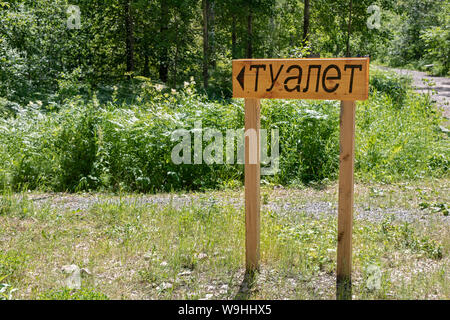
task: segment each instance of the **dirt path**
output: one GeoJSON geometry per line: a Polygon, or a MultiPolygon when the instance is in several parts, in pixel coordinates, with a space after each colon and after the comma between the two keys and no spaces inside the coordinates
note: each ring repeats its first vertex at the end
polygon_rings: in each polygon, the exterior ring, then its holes
{"type": "Polygon", "coordinates": [[[389,71],[389,70],[397,72],[398,74],[411,76],[413,82],[412,83],[413,87],[415,87],[416,91],[422,93],[428,93],[433,89],[438,93],[433,96],[433,100],[435,100],[440,107],[444,110],[444,115],[449,121],[450,117],[450,78],[444,77],[429,76],[424,72],[422,72],[404,69],[399,69],[377,66],[377,68],[389,71]],[[434,85],[428,86],[427,81],[434,85]]]}

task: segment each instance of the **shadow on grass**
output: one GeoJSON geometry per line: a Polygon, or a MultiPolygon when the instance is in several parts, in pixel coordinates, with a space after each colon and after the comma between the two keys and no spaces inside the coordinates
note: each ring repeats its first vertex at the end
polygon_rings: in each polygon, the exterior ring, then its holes
{"type": "Polygon", "coordinates": [[[251,288],[252,289],[256,283],[257,276],[258,272],[256,271],[246,271],[244,278],[237,293],[234,298],[234,300],[246,300],[250,299],[252,292],[251,288]]]}
{"type": "Polygon", "coordinates": [[[339,300],[352,300],[352,287],[351,280],[347,278],[342,278],[344,279],[339,279],[337,280],[336,289],[336,299],[339,300]]]}

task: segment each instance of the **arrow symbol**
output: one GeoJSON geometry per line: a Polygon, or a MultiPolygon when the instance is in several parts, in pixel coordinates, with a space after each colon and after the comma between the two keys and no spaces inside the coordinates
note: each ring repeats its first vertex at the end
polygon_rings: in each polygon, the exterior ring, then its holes
{"type": "Polygon", "coordinates": [[[245,70],[245,66],[243,66],[243,67],[238,75],[236,79],[237,79],[243,91],[244,89],[244,78],[245,70]]]}

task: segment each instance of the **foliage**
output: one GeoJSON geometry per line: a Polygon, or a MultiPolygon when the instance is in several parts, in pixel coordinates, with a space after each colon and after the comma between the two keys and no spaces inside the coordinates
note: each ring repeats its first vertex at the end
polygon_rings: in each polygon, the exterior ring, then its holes
{"type": "MultiPolygon", "coordinates": [[[[48,113],[41,110],[46,108],[38,103],[32,103],[25,108],[19,108],[15,116],[0,120],[3,133],[0,137],[1,145],[0,186],[16,188],[47,188],[60,191],[95,190],[101,189],[151,191],[189,190],[215,188],[243,180],[243,165],[221,164],[174,164],[171,159],[172,148],[178,143],[171,138],[173,130],[183,128],[191,133],[191,156],[194,152],[193,134],[196,122],[201,121],[202,127],[218,129],[222,134],[225,146],[226,129],[242,128],[244,119],[242,100],[222,101],[210,101],[203,95],[195,92],[194,83],[186,83],[186,89],[174,91],[144,79],[140,85],[140,94],[130,102],[121,101],[114,96],[102,105],[95,97],[88,101],[75,98],[58,107],[59,111],[48,113]]],[[[411,92],[404,78],[376,72],[371,77],[371,97],[357,106],[356,161],[355,165],[357,177],[364,180],[389,181],[447,175],[449,166],[448,138],[439,131],[440,115],[428,95],[419,95],[411,92]]],[[[339,153],[339,102],[323,101],[267,100],[262,103],[262,129],[279,129],[280,153],[280,172],[266,179],[275,183],[296,184],[314,181],[333,180],[337,177],[339,153]]],[[[204,139],[202,151],[213,141],[204,139]]]]}
{"type": "Polygon", "coordinates": [[[426,49],[426,53],[425,58],[430,61],[436,64],[433,68],[435,74],[447,75],[450,71],[450,26],[445,29],[438,26],[425,30],[422,34],[420,38],[425,42],[426,49]]]}
{"type": "Polygon", "coordinates": [[[275,100],[264,102],[262,113],[265,118],[261,125],[267,129],[276,128],[280,129],[280,174],[275,178],[280,184],[297,184],[336,178],[339,161],[339,110],[335,102],[311,102],[307,103],[302,101],[280,101],[275,100]]]}
{"type": "Polygon", "coordinates": [[[435,74],[446,75],[448,71],[448,36],[450,4],[448,0],[443,1],[429,0],[404,0],[395,2],[391,10],[385,12],[382,23],[382,29],[388,41],[383,45],[378,47],[376,58],[393,66],[405,66],[428,71],[427,65],[434,64],[434,68],[430,70],[435,74]]]}
{"type": "Polygon", "coordinates": [[[370,89],[372,94],[377,93],[386,95],[390,97],[394,105],[400,107],[404,104],[408,94],[408,90],[411,83],[411,79],[405,76],[401,76],[394,73],[380,72],[376,70],[371,72],[370,83],[370,89]]]}
{"type": "MultiPolygon", "coordinates": [[[[159,79],[172,88],[180,88],[192,75],[198,80],[203,76],[203,44],[202,33],[203,19],[198,19],[202,13],[202,1],[196,0],[71,1],[80,8],[80,28],[69,29],[67,25],[70,14],[66,0],[18,0],[0,3],[0,98],[25,105],[30,101],[57,102],[77,94],[85,95],[102,87],[116,85],[133,77],[142,76],[155,80],[159,79]],[[128,71],[127,61],[131,56],[133,63],[132,70],[128,71]],[[131,16],[132,26],[127,28],[127,14],[131,16]],[[162,74],[161,68],[167,71],[167,80],[162,74]]],[[[426,64],[435,64],[434,73],[444,74],[448,73],[448,30],[449,2],[439,0],[376,0],[319,0],[311,2],[310,40],[306,45],[303,38],[303,0],[261,0],[255,1],[232,0],[220,1],[208,0],[212,7],[207,65],[210,87],[204,89],[213,96],[230,96],[229,84],[231,59],[244,58],[250,42],[254,57],[269,58],[306,56],[311,53],[326,57],[346,55],[347,38],[351,56],[366,56],[397,66],[408,65],[422,69],[426,64]],[[367,21],[371,17],[366,8],[375,4],[381,8],[380,29],[368,28],[367,21]],[[350,35],[348,31],[350,3],[352,7],[350,35]],[[252,22],[249,30],[249,16],[252,22]]]]}
{"type": "Polygon", "coordinates": [[[441,120],[440,112],[433,105],[429,95],[405,94],[405,80],[399,78],[396,84],[394,78],[386,75],[380,76],[375,73],[375,78],[370,81],[376,84],[372,98],[360,104],[357,114],[356,157],[355,169],[358,175],[363,176],[370,180],[378,180],[390,182],[400,177],[404,179],[420,179],[429,175],[444,175],[448,174],[450,155],[448,145],[448,138],[442,135],[438,127],[441,120]],[[381,91],[376,91],[377,86],[381,91]],[[428,148],[431,144],[434,148],[428,148]]]}

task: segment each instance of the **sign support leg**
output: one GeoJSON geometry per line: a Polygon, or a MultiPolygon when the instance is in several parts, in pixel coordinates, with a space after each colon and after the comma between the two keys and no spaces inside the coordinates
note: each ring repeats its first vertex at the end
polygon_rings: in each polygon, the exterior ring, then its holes
{"type": "Polygon", "coordinates": [[[260,140],[260,99],[246,98],[245,101],[245,200],[246,232],[246,269],[247,273],[251,273],[259,269],[260,249],[260,140]]]}
{"type": "Polygon", "coordinates": [[[354,151],[355,129],[355,101],[341,101],[340,126],[340,161],[339,184],[338,223],[337,271],[337,283],[336,298],[340,300],[352,298],[351,281],[352,259],[352,233],[353,211],[354,173],[354,151]]]}

